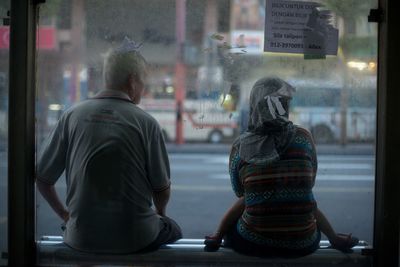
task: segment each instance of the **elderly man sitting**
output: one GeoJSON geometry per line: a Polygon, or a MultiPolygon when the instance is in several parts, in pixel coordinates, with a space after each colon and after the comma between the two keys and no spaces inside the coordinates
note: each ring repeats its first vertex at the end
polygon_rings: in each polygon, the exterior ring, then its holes
{"type": "Polygon", "coordinates": [[[44,145],[38,162],[36,182],[39,190],[56,213],[65,221],[64,240],[66,244],[77,250],[100,253],[129,253],[155,250],[163,244],[174,242],[182,236],[181,231],[176,222],[166,216],[166,209],[170,194],[170,167],[162,133],[158,124],[152,117],[138,107],[144,88],[146,76],[146,61],[138,50],[139,46],[126,38],[120,47],[109,52],[104,64],[104,76],[106,88],[91,99],[81,102],[63,113],[55,128],[44,145]],[[66,209],[57,195],[54,185],[65,169],[67,188],[66,209]]]}

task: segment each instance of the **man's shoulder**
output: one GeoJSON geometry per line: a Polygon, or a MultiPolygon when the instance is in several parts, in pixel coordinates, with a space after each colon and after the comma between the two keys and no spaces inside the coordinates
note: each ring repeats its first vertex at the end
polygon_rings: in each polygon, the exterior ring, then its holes
{"type": "Polygon", "coordinates": [[[116,102],[111,104],[113,110],[109,110],[110,104],[108,98],[104,101],[95,101],[98,99],[89,99],[76,104],[68,109],[64,112],[63,117],[68,117],[72,114],[75,114],[75,116],[80,117],[89,113],[98,111],[103,112],[106,114],[113,112],[116,112],[126,120],[132,123],[138,123],[145,126],[152,128],[159,127],[157,120],[145,111],[138,106],[132,103],[126,101],[116,100],[110,100],[116,102]]]}
{"type": "Polygon", "coordinates": [[[150,124],[151,125],[157,125],[158,127],[158,123],[157,121],[154,117],[144,110],[139,107],[135,105],[134,106],[134,112],[135,116],[136,116],[142,120],[146,123],[150,124]]]}
{"type": "Polygon", "coordinates": [[[90,105],[91,99],[88,99],[75,103],[66,109],[63,114],[70,114],[74,112],[78,111],[82,109],[84,109],[90,105]]]}
{"type": "Polygon", "coordinates": [[[138,106],[132,103],[127,103],[130,105],[125,105],[120,107],[126,119],[132,122],[134,121],[149,129],[157,129],[160,127],[158,121],[152,116],[144,110],[142,109],[138,106]]]}

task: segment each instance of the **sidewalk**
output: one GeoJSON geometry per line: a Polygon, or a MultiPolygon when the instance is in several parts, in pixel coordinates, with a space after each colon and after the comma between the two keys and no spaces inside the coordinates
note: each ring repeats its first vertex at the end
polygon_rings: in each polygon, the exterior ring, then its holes
{"type": "MultiPolygon", "coordinates": [[[[316,146],[317,154],[332,155],[375,155],[375,144],[350,144],[343,146],[336,144],[321,144],[316,146]]],[[[197,153],[220,154],[228,154],[230,151],[230,144],[220,144],[198,143],[187,143],[179,145],[172,143],[167,143],[167,149],[168,153],[197,153]]]]}

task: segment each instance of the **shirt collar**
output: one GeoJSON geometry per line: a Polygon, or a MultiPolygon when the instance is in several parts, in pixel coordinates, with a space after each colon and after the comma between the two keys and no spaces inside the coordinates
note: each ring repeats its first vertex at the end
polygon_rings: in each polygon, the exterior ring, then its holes
{"type": "Polygon", "coordinates": [[[125,100],[131,101],[131,100],[128,94],[124,92],[116,90],[106,89],[105,89],[96,94],[94,98],[119,98],[125,100]]]}

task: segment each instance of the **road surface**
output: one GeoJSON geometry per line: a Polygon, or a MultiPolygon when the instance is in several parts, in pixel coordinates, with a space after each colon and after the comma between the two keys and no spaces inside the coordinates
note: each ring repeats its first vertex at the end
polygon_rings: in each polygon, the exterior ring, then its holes
{"type": "MultiPolygon", "coordinates": [[[[201,238],[205,235],[213,232],[216,228],[219,220],[225,211],[236,198],[231,189],[228,172],[228,154],[182,153],[174,153],[170,155],[172,183],[172,194],[167,214],[178,222],[182,228],[184,237],[191,238],[201,238]]],[[[374,173],[375,159],[373,155],[322,155],[318,157],[319,165],[316,184],[314,188],[314,193],[320,209],[324,211],[335,229],[339,232],[351,233],[368,242],[372,242],[373,228],[374,186],[374,173]]],[[[61,221],[55,215],[41,197],[37,194],[37,235],[61,235],[60,225],[61,221]]],[[[7,219],[7,195],[6,156],[4,152],[0,152],[0,251],[4,251],[6,247],[7,219]]],[[[61,197],[65,197],[65,183],[62,177],[56,185],[61,197]]]]}

